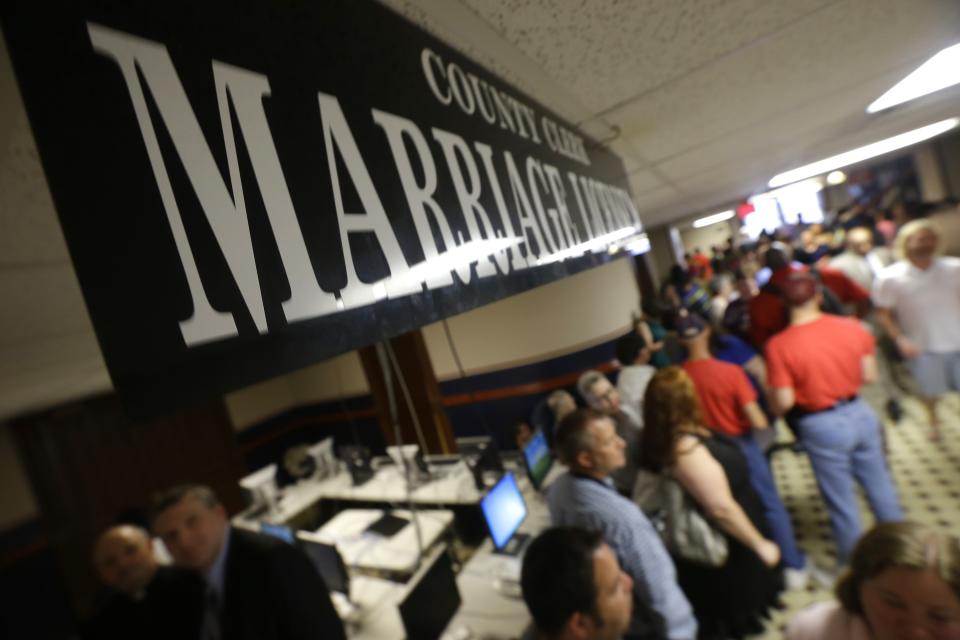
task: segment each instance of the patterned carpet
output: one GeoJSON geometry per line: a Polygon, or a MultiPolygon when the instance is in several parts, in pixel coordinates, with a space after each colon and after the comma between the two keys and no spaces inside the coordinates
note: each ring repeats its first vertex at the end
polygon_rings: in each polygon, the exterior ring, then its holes
{"type": "MultiPolygon", "coordinates": [[[[941,406],[942,438],[940,443],[932,443],[927,439],[926,412],[922,404],[914,398],[903,399],[905,415],[897,425],[885,419],[884,424],[888,448],[888,457],[907,518],[948,531],[960,532],[960,397],[954,394],[945,398],[941,406]]],[[[799,545],[818,567],[835,568],[836,557],[826,511],[818,492],[806,455],[784,450],[773,454],[774,474],[782,497],[792,517],[799,545]]],[[[764,634],[754,637],[771,640],[781,638],[785,627],[795,612],[813,602],[832,598],[830,591],[812,583],[806,591],[791,591],[784,594],[786,609],[775,614],[764,634]]],[[[874,522],[862,498],[861,509],[864,527],[868,528],[874,522]]],[[[791,440],[786,427],[780,427],[780,440],[791,440]]]]}

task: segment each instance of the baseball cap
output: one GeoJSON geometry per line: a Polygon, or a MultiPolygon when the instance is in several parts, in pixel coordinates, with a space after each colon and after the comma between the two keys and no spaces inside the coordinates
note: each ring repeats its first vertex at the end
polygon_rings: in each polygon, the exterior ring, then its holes
{"type": "Polygon", "coordinates": [[[680,339],[691,339],[696,337],[702,333],[706,327],[705,321],[698,314],[687,314],[677,318],[676,323],[676,330],[680,339]]]}
{"type": "Polygon", "coordinates": [[[784,298],[789,305],[794,306],[799,306],[804,304],[814,297],[817,293],[818,285],[817,279],[809,272],[796,272],[791,274],[785,281],[782,288],[784,298]]]}

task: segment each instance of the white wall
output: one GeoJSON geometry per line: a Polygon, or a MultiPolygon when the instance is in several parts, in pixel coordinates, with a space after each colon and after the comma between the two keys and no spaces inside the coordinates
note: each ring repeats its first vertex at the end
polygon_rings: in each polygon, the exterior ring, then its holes
{"type": "MultiPolygon", "coordinates": [[[[639,295],[630,259],[624,258],[576,275],[496,302],[448,319],[453,342],[467,375],[511,367],[573,352],[607,340],[628,330],[632,313],[639,309],[639,295]]],[[[436,375],[441,380],[459,377],[441,322],[424,327],[423,333],[436,375]]]]}
{"type": "MultiPolygon", "coordinates": [[[[448,319],[451,335],[467,375],[503,369],[566,354],[606,341],[628,330],[632,313],[639,309],[639,295],[630,259],[620,260],[490,304],[448,319]]],[[[225,398],[228,411],[235,428],[240,431],[295,407],[368,393],[369,389],[357,352],[350,352],[301,370],[230,393],[225,398]]],[[[441,380],[459,377],[441,322],[423,327],[424,339],[437,377],[441,380]]]]}
{"type": "Polygon", "coordinates": [[[920,188],[922,202],[938,202],[944,200],[948,194],[947,184],[936,144],[928,144],[920,147],[912,154],[920,188]]]}
{"type": "Polygon", "coordinates": [[[291,390],[298,404],[310,404],[369,393],[369,388],[358,353],[353,351],[295,372],[287,376],[291,390]]]}
{"type": "Polygon", "coordinates": [[[669,274],[671,268],[676,262],[671,243],[670,232],[671,226],[665,225],[654,229],[647,231],[651,244],[651,250],[650,255],[655,273],[651,274],[653,276],[655,284],[659,285],[666,279],[669,274]]]}
{"type": "Polygon", "coordinates": [[[355,350],[285,375],[270,379],[230,393],[225,398],[227,410],[235,429],[240,431],[296,407],[368,393],[369,390],[359,357],[355,350]]]}
{"type": "Polygon", "coordinates": [[[699,247],[706,256],[712,256],[711,247],[715,245],[722,245],[728,241],[732,236],[732,228],[730,222],[722,222],[696,229],[690,227],[686,228],[681,228],[681,234],[686,252],[693,254],[694,249],[699,247]]]}
{"type": "Polygon", "coordinates": [[[296,402],[286,376],[279,376],[227,394],[224,399],[227,411],[235,430],[242,431],[262,421],[280,414],[296,406],[296,402]]]}
{"type": "Polygon", "coordinates": [[[943,161],[943,167],[944,177],[949,194],[955,197],[960,197],[960,134],[955,134],[943,137],[938,140],[937,145],[938,152],[943,161]]]}

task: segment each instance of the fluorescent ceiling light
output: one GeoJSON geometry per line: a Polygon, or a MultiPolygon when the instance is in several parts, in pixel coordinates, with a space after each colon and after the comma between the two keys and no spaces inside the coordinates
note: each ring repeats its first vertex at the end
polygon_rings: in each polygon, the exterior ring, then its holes
{"type": "Polygon", "coordinates": [[[894,106],[960,83],[960,43],[940,51],[903,79],[867,107],[866,112],[875,113],[894,106]]]}
{"type": "Polygon", "coordinates": [[[939,135],[957,126],[960,122],[960,118],[951,118],[916,129],[861,147],[776,175],[769,181],[768,186],[774,188],[819,175],[909,146],[939,135]]]}
{"type": "Polygon", "coordinates": [[[810,179],[795,183],[792,183],[784,187],[769,191],[764,194],[778,200],[789,198],[803,197],[803,195],[811,193],[817,193],[823,190],[823,181],[818,178],[816,179],[810,179]]]}
{"type": "Polygon", "coordinates": [[[728,210],[720,212],[696,220],[692,223],[693,228],[701,228],[707,226],[730,219],[736,214],[733,210],[728,210]]]}

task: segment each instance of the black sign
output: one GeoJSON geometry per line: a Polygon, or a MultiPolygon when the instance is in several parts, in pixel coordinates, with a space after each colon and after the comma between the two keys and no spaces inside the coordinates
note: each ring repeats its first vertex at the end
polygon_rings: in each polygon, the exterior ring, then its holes
{"type": "Polygon", "coordinates": [[[3,3],[2,24],[61,223],[114,385],[132,411],[144,415],[221,394],[606,262],[608,241],[640,231],[640,219],[628,193],[621,161],[546,108],[391,11],[372,1],[262,0],[258,2],[61,2],[27,0],[3,3]]]}

